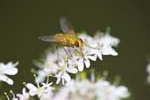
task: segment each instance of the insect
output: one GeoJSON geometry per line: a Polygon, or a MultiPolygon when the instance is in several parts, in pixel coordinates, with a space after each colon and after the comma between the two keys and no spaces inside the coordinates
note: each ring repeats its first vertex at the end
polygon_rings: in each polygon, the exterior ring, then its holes
{"type": "Polygon", "coordinates": [[[80,47],[78,48],[82,49],[83,43],[82,39],[78,38],[72,26],[67,20],[66,18],[60,18],[60,25],[63,32],[61,33],[56,33],[55,35],[47,36],[40,36],[39,39],[43,41],[49,42],[53,42],[58,44],[62,46],[75,47],[80,47]]]}

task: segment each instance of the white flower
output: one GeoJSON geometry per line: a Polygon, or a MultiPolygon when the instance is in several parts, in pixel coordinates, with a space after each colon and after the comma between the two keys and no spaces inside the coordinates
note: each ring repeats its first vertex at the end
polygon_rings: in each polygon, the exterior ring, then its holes
{"type": "Polygon", "coordinates": [[[58,69],[58,66],[54,63],[50,66],[44,67],[44,68],[37,71],[38,77],[35,79],[39,82],[43,82],[46,76],[50,76],[49,75],[57,73],[58,69]]]}
{"type": "Polygon", "coordinates": [[[94,38],[95,42],[96,40],[97,46],[96,48],[100,50],[102,55],[109,55],[116,56],[119,54],[111,47],[113,46],[117,46],[119,44],[120,40],[119,39],[112,36],[108,33],[104,33],[106,34],[98,32],[97,33],[94,38]]]}
{"type": "Polygon", "coordinates": [[[35,86],[31,83],[27,83],[26,86],[29,90],[29,94],[32,96],[38,95],[39,98],[42,94],[44,90],[44,87],[37,87],[35,86]]]}
{"type": "Polygon", "coordinates": [[[83,41],[84,45],[86,45],[87,49],[93,52],[91,53],[99,57],[100,60],[102,60],[102,55],[101,51],[96,47],[98,46],[97,39],[94,38],[86,34],[81,34],[80,37],[83,41]]]}
{"type": "Polygon", "coordinates": [[[57,72],[58,71],[58,67],[56,63],[58,59],[57,60],[57,55],[54,51],[54,53],[50,52],[48,52],[45,59],[44,58],[44,63],[38,62],[39,61],[34,61],[34,64],[41,69],[37,71],[37,75],[38,75],[36,78],[37,81],[39,82],[43,82],[46,76],[48,76],[57,72]]]}
{"type": "Polygon", "coordinates": [[[128,91],[127,87],[123,86],[120,86],[116,87],[116,97],[119,98],[126,98],[130,96],[129,92],[128,91]]]}
{"type": "Polygon", "coordinates": [[[37,83],[37,87],[35,86],[31,83],[27,83],[26,86],[29,90],[29,93],[31,96],[35,96],[36,95],[40,98],[44,98],[45,96],[45,94],[52,94],[52,89],[54,89],[50,86],[52,83],[47,84],[49,83],[42,84],[42,86],[38,86],[40,85],[37,83]]]}
{"type": "Polygon", "coordinates": [[[69,99],[69,94],[70,92],[68,88],[63,88],[59,89],[59,90],[54,96],[52,100],[70,100],[72,99],[69,99]],[[61,98],[62,99],[60,99],[60,98],[61,98]]]}
{"type": "Polygon", "coordinates": [[[66,61],[65,63],[64,59],[60,59],[62,60],[58,63],[59,67],[59,70],[57,74],[55,74],[55,76],[57,79],[56,84],[60,83],[61,79],[63,84],[66,82],[66,83],[71,81],[71,77],[70,76],[67,72],[72,73],[74,74],[78,72],[76,68],[69,66],[71,67],[68,67],[66,61]]]}
{"type": "Polygon", "coordinates": [[[18,100],[29,100],[30,96],[29,97],[29,93],[27,93],[25,88],[23,88],[22,93],[23,94],[19,94],[19,93],[15,95],[20,99],[18,100]]]}
{"type": "Polygon", "coordinates": [[[42,83],[42,85],[45,89],[43,93],[40,98],[40,100],[48,100],[52,98],[53,94],[52,90],[54,89],[51,87],[52,83],[47,84],[49,83],[42,83]]]}
{"type": "Polygon", "coordinates": [[[102,79],[99,80],[95,82],[96,81],[91,81],[87,79],[83,79],[81,80],[79,79],[73,80],[65,85],[66,86],[61,87],[57,93],[56,91],[56,95],[55,93],[53,100],[60,100],[61,97],[61,100],[121,100],[125,98],[129,97],[129,93],[127,87],[123,86],[118,86],[111,84],[107,81],[102,78],[102,79]]]}
{"type": "Polygon", "coordinates": [[[78,56],[75,56],[77,61],[78,69],[79,71],[83,71],[84,67],[85,64],[86,68],[89,68],[90,66],[90,60],[96,61],[97,55],[95,55],[95,50],[92,49],[87,47],[88,46],[84,46],[82,50],[82,54],[78,56]]]}
{"type": "Polygon", "coordinates": [[[17,62],[14,64],[11,62],[6,63],[8,64],[0,63],[0,81],[3,81],[9,84],[9,85],[13,85],[14,82],[12,82],[14,81],[5,75],[14,75],[18,73],[18,69],[14,67],[16,67],[19,63],[20,62],[17,62]]]}
{"type": "Polygon", "coordinates": [[[83,33],[79,35],[79,39],[80,37],[83,41],[83,44],[86,45],[87,45],[93,48],[97,46],[97,44],[92,36],[85,34],[87,33],[83,33]]]}
{"type": "Polygon", "coordinates": [[[35,63],[38,67],[39,65],[40,70],[37,71],[38,76],[37,79],[40,82],[44,81],[45,77],[50,75],[56,77],[57,79],[56,84],[60,83],[61,80],[63,84],[71,81],[71,78],[69,74],[67,73],[72,73],[74,74],[78,72],[79,71],[83,71],[84,69],[84,67],[89,68],[90,66],[90,60],[95,61],[96,61],[97,57],[101,60],[102,60],[102,55],[111,55],[115,56],[119,54],[111,47],[116,46],[119,42],[119,39],[118,39],[114,37],[110,36],[108,31],[106,31],[105,34],[98,33],[93,37],[86,34],[81,34],[80,33],[79,38],[81,38],[83,42],[83,44],[82,48],[73,47],[69,47],[65,46],[63,48],[59,48],[57,49],[53,52],[49,52],[47,55],[46,59],[44,59],[44,63],[38,63],[40,62],[35,63]]]}
{"type": "Polygon", "coordinates": [[[116,46],[118,45],[120,41],[119,39],[114,37],[110,35],[108,29],[105,33],[101,32],[97,32],[95,36],[93,37],[90,36],[85,34],[81,34],[79,37],[83,40],[84,46],[85,44],[87,48],[88,47],[87,51],[92,51],[92,55],[96,55],[101,61],[102,59],[102,55],[109,55],[116,56],[119,54],[111,47],[116,46]]]}
{"type": "Polygon", "coordinates": [[[44,69],[41,69],[36,72],[38,76],[37,75],[36,79],[38,82],[43,82],[46,76],[50,75],[50,74],[45,72],[45,69],[47,68],[42,68],[44,69]]]}
{"type": "Polygon", "coordinates": [[[122,100],[120,99],[129,97],[129,93],[127,88],[124,86],[119,86],[111,85],[108,81],[102,80],[101,80],[96,83],[96,84],[98,100],[122,100]]]}

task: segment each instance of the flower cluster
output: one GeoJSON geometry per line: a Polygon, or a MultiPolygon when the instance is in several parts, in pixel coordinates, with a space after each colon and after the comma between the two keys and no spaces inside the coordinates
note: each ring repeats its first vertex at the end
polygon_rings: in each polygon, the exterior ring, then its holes
{"type": "Polygon", "coordinates": [[[87,79],[78,80],[77,78],[77,80],[73,80],[69,83],[60,89],[56,94],[53,100],[60,100],[60,98],[62,98],[61,100],[121,100],[121,99],[129,97],[129,93],[127,88],[124,86],[118,86],[110,84],[111,83],[105,80],[106,79],[101,78],[101,79],[95,82],[92,81],[87,79]]]}
{"type": "MultiPolygon", "coordinates": [[[[39,61],[34,61],[34,63],[39,69],[36,73],[37,76],[35,78],[36,85],[35,85],[31,83],[24,83],[25,87],[23,87],[22,92],[23,93],[19,93],[15,94],[11,89],[10,93],[12,94],[12,98],[10,99],[10,98],[6,92],[4,93],[6,96],[8,100],[35,100],[38,98],[40,100],[120,100],[126,98],[130,96],[130,94],[127,88],[127,87],[120,85],[116,84],[112,84],[106,80],[106,77],[104,76],[96,80],[95,75],[93,72],[91,75],[91,79],[87,78],[84,72],[82,72],[86,66],[86,68],[90,68],[90,60],[95,61],[98,59],[103,61],[103,56],[106,55],[116,56],[119,54],[112,48],[118,45],[120,41],[119,39],[114,37],[109,34],[109,29],[107,29],[106,32],[98,32],[93,36],[88,35],[85,33],[80,33],[79,38],[82,39],[83,43],[82,48],[74,47],[68,47],[66,46],[58,48],[53,49],[47,52],[46,56],[41,62],[39,61]],[[76,79],[71,79],[70,73],[71,74],[75,74],[79,72],[81,72],[82,73],[75,78],[76,79]],[[56,84],[49,82],[49,77],[51,76],[56,78],[56,84]],[[56,85],[62,81],[63,85],[56,85]],[[47,78],[47,80],[45,83],[45,78],[47,78]]],[[[14,63],[10,62],[7,64],[0,63],[0,80],[6,82],[11,85],[13,84],[13,80],[7,77],[6,75],[13,75],[17,74],[18,70],[19,69],[15,68],[18,64],[18,62],[14,63]]]]}
{"type": "MultiPolygon", "coordinates": [[[[37,81],[37,86],[33,85],[32,83],[28,83],[24,86],[26,86],[26,88],[24,88],[23,87],[22,94],[16,94],[16,96],[13,92],[13,99],[11,100],[30,100],[32,97],[32,100],[35,100],[34,96],[35,97],[36,95],[39,99],[40,100],[120,100],[129,97],[130,95],[128,90],[127,87],[120,85],[121,86],[109,83],[111,82],[106,81],[105,77],[103,77],[96,81],[94,80],[95,78],[95,76],[92,76],[91,80],[85,77],[84,78],[80,78],[78,75],[75,80],[73,80],[65,85],[60,87],[59,89],[54,89],[51,85],[53,84],[48,82],[44,83],[41,83],[41,87],[37,81]],[[26,89],[27,87],[28,91],[27,93],[26,90],[26,89]]],[[[11,99],[6,95],[8,99],[9,100],[11,99]]]]}
{"type": "MultiPolygon", "coordinates": [[[[22,93],[18,93],[15,95],[11,89],[10,93],[11,93],[13,97],[12,96],[12,100],[32,100],[30,99],[34,100],[35,95],[36,96],[41,100],[51,100],[52,96],[53,96],[53,92],[51,91],[55,88],[51,87],[52,83],[50,83],[47,81],[46,83],[42,83],[40,84],[37,82],[36,86],[31,83],[27,83],[23,89],[22,88],[22,93]],[[26,89],[26,87],[28,89],[28,93],[26,89]]],[[[8,100],[10,100],[9,95],[8,97],[7,93],[4,93],[6,96],[8,100]]]]}
{"type": "Polygon", "coordinates": [[[69,74],[70,73],[74,74],[80,71],[84,71],[84,67],[89,68],[90,66],[90,60],[95,61],[96,61],[98,57],[101,61],[102,59],[102,55],[108,55],[117,56],[118,54],[113,48],[113,47],[118,45],[120,41],[118,38],[114,37],[109,34],[109,29],[107,29],[105,33],[101,32],[97,32],[94,36],[87,35],[86,33],[81,33],[79,36],[79,38],[81,38],[83,42],[83,44],[82,49],[76,48],[77,47],[71,48],[73,47],[67,47],[59,48],[53,51],[48,52],[46,57],[42,63],[40,62],[34,62],[34,64],[40,68],[37,72],[38,76],[37,79],[39,82],[43,82],[46,76],[52,76],[57,78],[56,84],[57,82],[57,84],[61,82],[61,80],[63,84],[71,81],[71,78],[69,74]]]}

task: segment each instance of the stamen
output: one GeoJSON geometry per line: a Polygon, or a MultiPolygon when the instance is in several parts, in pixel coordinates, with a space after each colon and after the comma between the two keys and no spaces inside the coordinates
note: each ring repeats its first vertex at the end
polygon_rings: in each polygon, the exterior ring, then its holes
{"type": "Polygon", "coordinates": [[[14,94],[13,90],[10,90],[11,95],[12,93],[13,98],[15,98],[15,94],[14,94]]]}
{"type": "Polygon", "coordinates": [[[10,99],[8,95],[7,92],[4,92],[5,97],[6,95],[7,100],[11,100],[10,99]]]}
{"type": "Polygon", "coordinates": [[[31,68],[30,71],[31,73],[35,73],[37,71],[33,68],[31,68]]]}
{"type": "Polygon", "coordinates": [[[21,83],[26,86],[26,82],[21,83]]]}
{"type": "Polygon", "coordinates": [[[47,76],[47,80],[46,82],[48,85],[49,81],[49,76],[47,76]]]}
{"type": "Polygon", "coordinates": [[[120,76],[116,76],[114,81],[113,84],[117,86],[118,85],[119,85],[121,78],[120,76]]]}
{"type": "Polygon", "coordinates": [[[103,79],[106,79],[108,75],[108,71],[104,71],[102,77],[103,75],[103,79]]]}
{"type": "Polygon", "coordinates": [[[111,29],[111,27],[107,26],[106,29],[106,33],[110,33],[111,29]]]}
{"type": "Polygon", "coordinates": [[[40,88],[39,83],[36,79],[36,75],[34,73],[33,77],[34,75],[35,81],[36,83],[38,88],[40,88]]]}

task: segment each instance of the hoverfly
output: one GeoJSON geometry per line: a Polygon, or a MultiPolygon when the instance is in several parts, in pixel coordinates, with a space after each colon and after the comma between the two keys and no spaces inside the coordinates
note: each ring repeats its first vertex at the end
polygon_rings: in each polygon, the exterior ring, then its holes
{"type": "Polygon", "coordinates": [[[61,33],[56,33],[55,35],[47,36],[40,36],[39,39],[43,41],[49,42],[53,42],[59,44],[57,45],[72,47],[80,47],[78,48],[82,49],[83,43],[82,39],[78,38],[72,26],[67,20],[66,18],[60,18],[60,25],[63,32],[61,33]]]}

